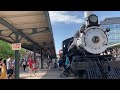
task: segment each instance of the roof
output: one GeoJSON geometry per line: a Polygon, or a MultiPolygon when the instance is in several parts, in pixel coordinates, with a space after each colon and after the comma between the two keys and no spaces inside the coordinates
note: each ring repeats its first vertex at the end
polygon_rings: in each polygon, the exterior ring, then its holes
{"type": "Polygon", "coordinates": [[[50,20],[48,11],[0,11],[0,39],[6,41],[10,43],[14,43],[16,35],[19,37],[22,47],[33,51],[33,45],[35,45],[38,51],[42,49],[46,52],[53,56],[55,56],[56,55],[54,41],[52,29],[50,20]]]}
{"type": "Polygon", "coordinates": [[[109,17],[111,18],[106,18],[102,21],[100,21],[100,24],[103,25],[116,24],[120,24],[120,17],[109,17]]]}
{"type": "Polygon", "coordinates": [[[107,20],[113,20],[120,19],[120,17],[108,17],[110,18],[105,18],[105,22],[107,20]]]}

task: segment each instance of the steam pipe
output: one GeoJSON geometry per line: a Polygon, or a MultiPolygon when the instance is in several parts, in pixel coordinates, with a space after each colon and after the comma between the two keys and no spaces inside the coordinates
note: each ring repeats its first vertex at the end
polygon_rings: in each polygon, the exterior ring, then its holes
{"type": "Polygon", "coordinates": [[[85,19],[90,16],[93,12],[94,11],[84,11],[84,17],[85,19]]]}

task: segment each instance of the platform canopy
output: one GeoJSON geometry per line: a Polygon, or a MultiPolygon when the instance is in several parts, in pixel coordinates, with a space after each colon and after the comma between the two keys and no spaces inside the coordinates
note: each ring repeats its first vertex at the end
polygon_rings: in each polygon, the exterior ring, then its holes
{"type": "Polygon", "coordinates": [[[23,48],[33,51],[34,50],[34,46],[36,47],[37,51],[43,50],[43,53],[47,52],[50,56],[55,57],[56,55],[54,41],[53,34],[51,26],[51,24],[48,11],[0,11],[0,39],[6,41],[10,43],[14,43],[16,40],[16,35],[20,36],[19,37],[20,42],[23,48]]]}

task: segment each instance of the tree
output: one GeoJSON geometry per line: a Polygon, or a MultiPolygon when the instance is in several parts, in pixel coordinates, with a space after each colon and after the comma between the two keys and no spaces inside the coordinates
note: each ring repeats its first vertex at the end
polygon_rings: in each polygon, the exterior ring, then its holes
{"type": "Polygon", "coordinates": [[[11,48],[10,44],[1,40],[0,41],[0,57],[3,57],[1,58],[6,59],[8,55],[10,55],[14,56],[14,52],[11,48]]]}
{"type": "MultiPolygon", "coordinates": [[[[9,54],[10,55],[14,57],[15,53],[12,49],[11,46],[11,44],[4,41],[0,40],[0,57],[1,57],[6,60],[9,54]]],[[[23,57],[24,56],[26,55],[26,49],[21,48],[23,49],[20,50],[20,55],[21,53],[23,57]]]]}
{"type": "Polygon", "coordinates": [[[27,49],[21,48],[20,53],[20,55],[24,56],[22,57],[26,56],[27,53],[26,50],[27,49]]]}

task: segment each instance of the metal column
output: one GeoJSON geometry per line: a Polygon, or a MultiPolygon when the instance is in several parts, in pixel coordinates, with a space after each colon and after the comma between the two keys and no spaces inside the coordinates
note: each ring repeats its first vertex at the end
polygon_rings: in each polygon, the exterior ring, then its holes
{"type": "Polygon", "coordinates": [[[34,60],[36,60],[36,49],[34,44],[34,60]]]}
{"type": "MultiPolygon", "coordinates": [[[[20,54],[19,56],[19,50],[15,50],[15,79],[19,79],[19,58],[20,54]]],[[[18,35],[16,35],[16,39],[15,43],[19,43],[18,35]]]]}
{"type": "Polygon", "coordinates": [[[42,52],[42,48],[41,50],[41,69],[43,69],[43,60],[42,55],[43,57],[42,52]]]}

